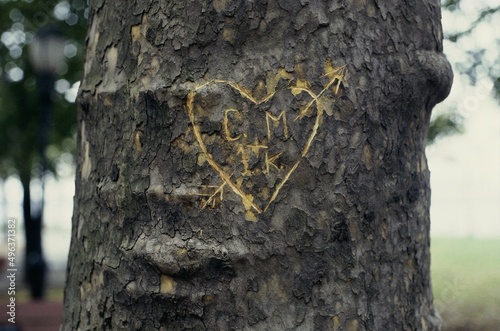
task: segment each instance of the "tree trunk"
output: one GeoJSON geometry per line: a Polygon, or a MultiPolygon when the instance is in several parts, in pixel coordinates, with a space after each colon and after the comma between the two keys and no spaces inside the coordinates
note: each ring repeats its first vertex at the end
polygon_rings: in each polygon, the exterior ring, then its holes
{"type": "Polygon", "coordinates": [[[71,249],[65,298],[64,330],[438,330],[440,323],[433,306],[429,267],[429,173],[425,156],[425,137],[432,107],[448,95],[452,79],[451,70],[442,53],[439,1],[247,1],[217,0],[213,1],[132,1],[128,2],[96,1],[92,2],[84,77],[79,98],[79,151],[71,249]]]}

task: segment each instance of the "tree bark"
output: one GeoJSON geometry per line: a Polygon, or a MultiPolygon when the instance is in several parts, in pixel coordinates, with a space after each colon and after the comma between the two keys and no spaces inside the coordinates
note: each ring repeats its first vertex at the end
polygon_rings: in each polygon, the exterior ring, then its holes
{"type": "Polygon", "coordinates": [[[79,150],[72,238],[65,296],[63,330],[438,330],[440,323],[433,306],[429,267],[429,173],[425,156],[425,137],[432,107],[448,95],[452,79],[451,69],[442,53],[439,1],[246,1],[218,0],[214,1],[168,1],[92,2],[84,77],[79,96],[79,150]]]}

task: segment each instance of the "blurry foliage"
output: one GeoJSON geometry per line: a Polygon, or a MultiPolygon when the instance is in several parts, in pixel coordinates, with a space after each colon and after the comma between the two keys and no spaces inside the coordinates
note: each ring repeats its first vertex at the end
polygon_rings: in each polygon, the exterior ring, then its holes
{"type": "Polygon", "coordinates": [[[430,126],[428,130],[427,136],[427,140],[428,144],[432,144],[436,139],[437,137],[442,136],[448,135],[454,133],[459,133],[463,132],[463,128],[461,124],[461,121],[457,120],[453,114],[439,114],[434,117],[430,126]]]}
{"type": "Polygon", "coordinates": [[[65,64],[58,69],[53,97],[54,103],[48,149],[49,169],[54,172],[56,162],[63,153],[74,153],[75,148],[76,112],[73,97],[69,89],[81,79],[83,67],[83,52],[87,21],[88,5],[86,0],[47,0],[43,1],[25,0],[0,0],[0,166],[0,177],[6,177],[13,174],[30,177],[39,162],[40,116],[39,95],[35,74],[29,60],[29,46],[40,28],[50,26],[61,31],[65,39],[65,64]]]}
{"type": "MultiPolygon", "coordinates": [[[[496,39],[485,46],[483,41],[474,43],[484,36],[477,36],[478,27],[483,24],[490,25],[491,31],[495,31],[495,24],[500,17],[500,5],[495,1],[451,0],[442,0],[442,13],[463,22],[464,8],[473,6],[480,7],[475,13],[475,17],[460,30],[447,27],[445,22],[444,26],[445,54],[447,53],[446,42],[457,46],[455,51],[463,53],[456,56],[456,60],[451,60],[455,76],[466,75],[471,85],[476,86],[481,82],[491,81],[493,88],[493,97],[500,101],[500,59],[498,55],[500,40],[496,39]]],[[[428,133],[428,144],[433,143],[437,138],[454,133],[462,133],[465,129],[463,125],[463,117],[459,108],[456,103],[449,112],[442,113],[438,112],[432,117],[428,133]]]]}

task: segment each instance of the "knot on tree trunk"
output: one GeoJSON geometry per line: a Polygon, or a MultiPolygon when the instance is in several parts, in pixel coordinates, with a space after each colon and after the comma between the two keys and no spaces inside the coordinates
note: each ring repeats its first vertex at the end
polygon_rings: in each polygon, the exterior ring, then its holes
{"type": "Polygon", "coordinates": [[[429,88],[429,100],[428,104],[431,108],[436,104],[444,100],[449,95],[453,81],[453,72],[450,64],[443,53],[432,51],[418,51],[417,56],[421,69],[426,75],[429,88]]]}

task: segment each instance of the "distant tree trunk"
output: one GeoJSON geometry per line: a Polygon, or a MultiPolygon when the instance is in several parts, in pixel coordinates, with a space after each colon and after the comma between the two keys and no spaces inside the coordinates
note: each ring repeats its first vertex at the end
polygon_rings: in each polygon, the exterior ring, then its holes
{"type": "Polygon", "coordinates": [[[433,306],[429,267],[429,173],[424,152],[426,132],[432,107],[448,95],[452,79],[451,70],[441,51],[440,1],[244,1],[218,0],[214,1],[167,1],[92,2],[85,70],[79,98],[79,150],[73,228],[65,299],[64,330],[438,330],[440,323],[433,306]]]}
{"type": "Polygon", "coordinates": [[[23,213],[25,233],[25,241],[24,280],[30,291],[30,295],[32,299],[43,299],[45,292],[45,284],[46,264],[43,256],[42,241],[41,235],[42,231],[42,213],[40,212],[33,216],[31,205],[31,194],[30,185],[31,181],[30,168],[26,169],[21,169],[20,179],[23,190],[23,213]]]}

